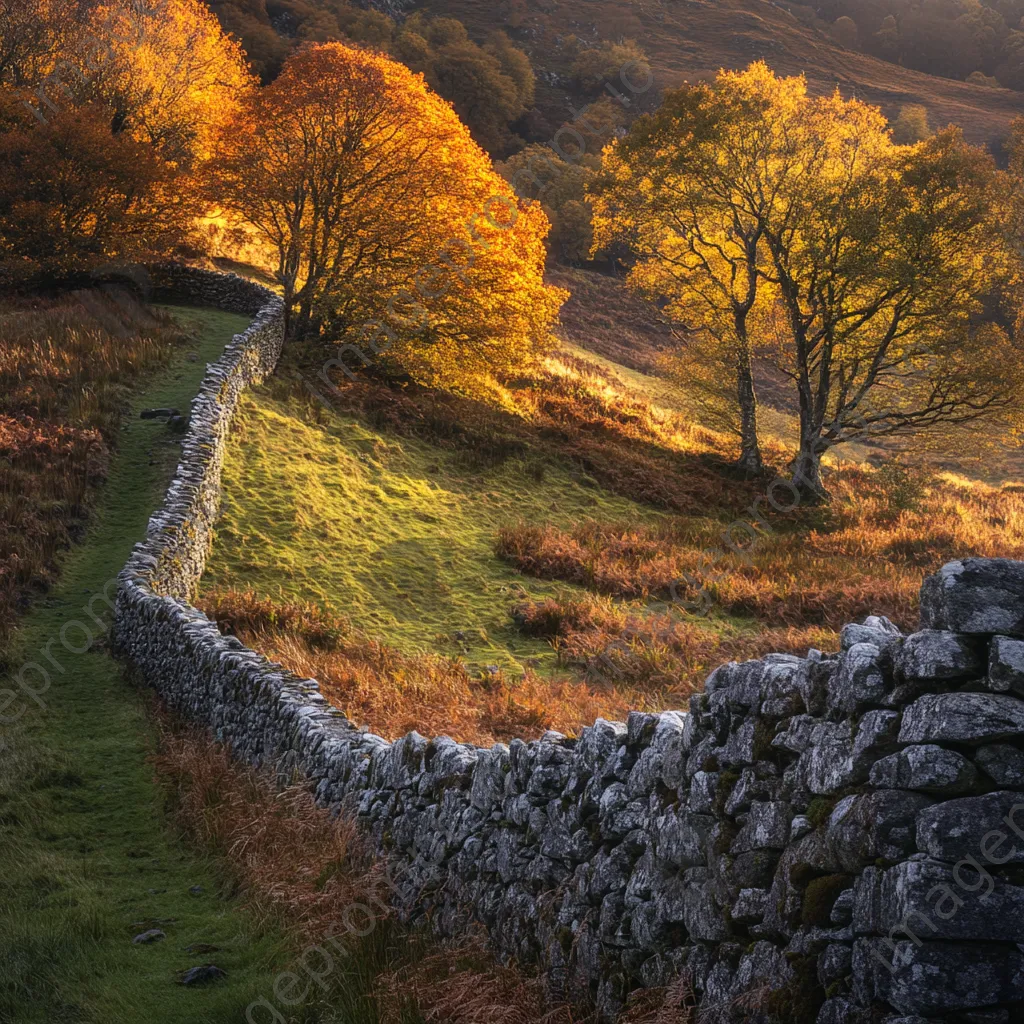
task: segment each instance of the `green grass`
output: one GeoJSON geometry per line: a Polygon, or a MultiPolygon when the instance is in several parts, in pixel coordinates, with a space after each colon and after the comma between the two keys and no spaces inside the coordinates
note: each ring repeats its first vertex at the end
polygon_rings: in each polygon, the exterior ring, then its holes
{"type": "Polygon", "coordinates": [[[250,587],[266,598],[307,601],[348,617],[354,626],[409,654],[430,651],[463,658],[472,669],[492,664],[514,671],[527,663],[542,672],[555,670],[555,655],[548,642],[522,637],[510,622],[509,607],[517,601],[572,591],[571,587],[524,577],[493,555],[494,542],[499,525],[523,520],[569,528],[584,520],[649,522],[656,515],[648,508],[604,491],[566,464],[545,463],[541,480],[536,467],[513,459],[495,467],[475,466],[469,457],[414,440],[387,436],[350,417],[334,414],[294,399],[276,399],[265,391],[243,402],[225,465],[223,514],[202,587],[250,587]]]}
{"type": "MultiPolygon", "coordinates": [[[[272,969],[288,956],[282,932],[255,929],[238,904],[216,862],[199,858],[167,830],[158,787],[146,759],[155,742],[147,696],[130,683],[106,649],[102,632],[93,624],[97,641],[85,654],[71,654],[57,642],[48,648],[60,666],[40,708],[19,694],[0,720],[0,1010],[3,1022],[81,1021],[114,1024],[242,1021],[248,1002],[273,990],[272,969]],[[175,972],[210,961],[227,971],[227,978],[208,987],[186,988],[176,984],[175,972]],[[157,944],[134,946],[131,939],[158,921],[168,937],[157,944]],[[185,951],[194,942],[221,947],[217,953],[194,956],[185,951]]],[[[209,311],[180,310],[181,319],[198,335],[191,361],[182,354],[171,368],[150,379],[136,399],[86,540],[64,559],[60,584],[23,619],[12,663],[16,672],[25,661],[41,661],[40,653],[70,620],[89,621],[82,608],[116,575],[160,500],[180,451],[163,425],[137,420],[140,406],[176,406],[186,411],[206,366],[247,322],[242,317],[209,311]]],[[[83,633],[75,628],[65,635],[81,649],[83,633]]],[[[0,701],[12,682],[0,680],[0,701]]]]}

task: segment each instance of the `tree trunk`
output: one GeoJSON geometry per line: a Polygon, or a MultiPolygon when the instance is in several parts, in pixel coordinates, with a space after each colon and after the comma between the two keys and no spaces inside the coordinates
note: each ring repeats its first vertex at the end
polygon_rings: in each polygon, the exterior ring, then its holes
{"type": "Polygon", "coordinates": [[[760,475],[765,470],[759,443],[757,420],[757,403],[750,363],[749,354],[744,343],[740,350],[737,368],[737,390],[741,424],[741,453],[738,466],[750,475],[760,475]]]}
{"type": "Polygon", "coordinates": [[[298,309],[293,322],[293,336],[296,341],[303,341],[309,334],[312,315],[312,301],[308,293],[299,297],[298,309]]]}
{"type": "Polygon", "coordinates": [[[798,488],[802,504],[819,505],[827,501],[829,495],[822,482],[820,463],[824,450],[818,437],[803,435],[801,446],[793,465],[793,483],[798,488]]]}

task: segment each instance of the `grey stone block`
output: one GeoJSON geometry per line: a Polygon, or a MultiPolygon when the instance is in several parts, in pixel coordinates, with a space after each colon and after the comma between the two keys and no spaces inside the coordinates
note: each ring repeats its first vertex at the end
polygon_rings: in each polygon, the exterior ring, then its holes
{"type": "Polygon", "coordinates": [[[934,745],[925,744],[910,746],[875,763],[870,772],[870,785],[888,789],[919,790],[927,793],[956,795],[968,792],[978,783],[978,773],[971,761],[954,751],[934,745]]]}
{"type": "Polygon", "coordinates": [[[844,870],[857,874],[864,866],[880,858],[891,861],[898,860],[915,852],[915,833],[919,834],[919,815],[934,802],[925,794],[896,790],[882,790],[846,798],[836,806],[826,827],[827,841],[844,870]]]}
{"type": "Polygon", "coordinates": [[[898,676],[907,681],[930,680],[951,680],[977,678],[985,673],[984,661],[969,637],[942,630],[924,630],[907,636],[900,646],[895,658],[895,666],[898,676]]]}
{"type": "Polygon", "coordinates": [[[1010,885],[991,876],[979,850],[974,863],[980,863],[981,872],[964,863],[957,867],[930,859],[905,861],[882,874],[879,930],[887,935],[906,930],[903,938],[926,940],[960,940],[1024,942],[1024,887],[1010,885]]]}
{"type": "Polygon", "coordinates": [[[925,580],[921,589],[921,623],[924,628],[942,629],[971,634],[998,634],[1014,637],[1024,637],[1024,564],[1006,559],[967,558],[946,564],[936,573],[925,580]]]}
{"type": "Polygon", "coordinates": [[[923,695],[905,711],[899,737],[902,743],[948,743],[970,745],[988,744],[1007,739],[1024,737],[1024,702],[1007,695],[980,693],[948,693],[923,695]]]}
{"type": "Polygon", "coordinates": [[[1024,698],[1024,641],[996,635],[992,640],[989,651],[988,674],[989,688],[996,692],[1009,692],[1024,698]]]}
{"type": "Polygon", "coordinates": [[[1017,789],[1024,789],[1024,752],[1008,744],[996,744],[979,748],[975,756],[976,764],[994,781],[1001,787],[1017,789]]]}
{"type": "Polygon", "coordinates": [[[912,940],[900,940],[894,944],[885,939],[858,939],[854,947],[854,976],[858,983],[859,995],[885,1002],[901,1013],[928,1016],[944,1016],[952,1011],[986,1007],[1024,999],[1024,955],[1014,946],[984,943],[924,942],[918,947],[912,940]]]}
{"type": "Polygon", "coordinates": [[[984,795],[954,799],[922,809],[917,819],[916,834],[918,849],[936,859],[951,862],[967,857],[985,857],[987,861],[1005,857],[1008,864],[1024,864],[1024,795],[1006,791],[998,791],[984,795]]]}

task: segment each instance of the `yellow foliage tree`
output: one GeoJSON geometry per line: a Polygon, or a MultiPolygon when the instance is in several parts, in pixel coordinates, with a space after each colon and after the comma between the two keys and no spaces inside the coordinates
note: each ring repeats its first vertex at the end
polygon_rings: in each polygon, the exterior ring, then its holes
{"type": "Polygon", "coordinates": [[[801,425],[793,480],[808,498],[823,495],[819,460],[830,447],[849,441],[916,433],[1018,412],[1024,376],[1021,356],[998,325],[981,321],[985,300],[1015,275],[1014,255],[1005,231],[1008,185],[985,153],[967,146],[953,129],[911,146],[895,145],[879,109],[840,96],[810,97],[803,78],[779,79],[761,62],[742,72],[721,72],[713,85],[689,86],[669,95],[656,115],[639,120],[627,138],[606,150],[606,172],[593,188],[595,247],[617,237],[629,240],[641,257],[630,278],[637,287],[669,299],[670,308],[710,350],[683,357],[704,367],[701,387],[714,386],[714,366],[731,365],[745,459],[756,443],[756,402],[750,377],[752,344],[790,382],[801,425]]]}
{"type": "Polygon", "coordinates": [[[499,177],[449,105],[426,88],[422,76],[383,56],[334,43],[303,48],[287,61],[278,79],[245,100],[236,119],[224,129],[211,170],[211,194],[261,238],[271,252],[291,315],[290,332],[295,337],[317,336],[341,347],[333,368],[345,370],[376,360],[396,362],[420,381],[466,389],[484,376],[517,374],[542,351],[564,295],[543,283],[544,240],[549,224],[537,203],[519,204],[510,186],[499,177]]]}
{"type": "Polygon", "coordinates": [[[693,397],[716,425],[738,434],[741,448],[739,467],[754,474],[762,469],[753,368],[753,347],[757,336],[756,323],[770,316],[771,290],[763,275],[765,224],[784,214],[779,183],[798,167],[796,124],[806,96],[801,79],[777,79],[765,65],[754,65],[747,73],[721,73],[714,85],[702,84],[670,94],[657,114],[639,120],[625,139],[606,148],[603,173],[591,187],[595,250],[624,239],[640,258],[630,273],[629,284],[652,297],[668,297],[667,313],[687,328],[691,340],[674,361],[671,370],[685,381],[693,397]]]}

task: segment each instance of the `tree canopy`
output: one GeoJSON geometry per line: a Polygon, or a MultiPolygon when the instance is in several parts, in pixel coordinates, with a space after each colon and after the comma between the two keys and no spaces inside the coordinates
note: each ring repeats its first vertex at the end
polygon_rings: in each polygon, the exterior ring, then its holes
{"type": "Polygon", "coordinates": [[[0,0],[0,81],[33,90],[38,119],[44,120],[62,103],[99,103],[109,108],[112,132],[126,132],[160,150],[164,158],[186,167],[208,156],[215,126],[252,84],[240,47],[226,36],[205,3],[193,0],[45,0],[32,19],[25,20],[20,0],[0,0]]]}
{"type": "Polygon", "coordinates": [[[826,0],[813,6],[813,17],[830,25],[833,36],[839,43],[923,72],[952,78],[967,79],[979,72],[998,81],[1000,85],[1016,89],[1024,88],[1024,0],[843,0],[826,0]]]}
{"type": "Polygon", "coordinates": [[[34,6],[15,0],[0,0],[0,249],[8,282],[61,281],[113,262],[171,254],[186,239],[199,212],[195,178],[209,153],[216,126],[253,85],[238,46],[226,37],[212,14],[199,0],[45,0],[34,6]]]}
{"type": "Polygon", "coordinates": [[[181,188],[174,170],[147,145],[124,133],[110,134],[108,110],[96,103],[59,107],[45,124],[39,124],[16,94],[0,93],[0,280],[9,285],[33,280],[42,270],[48,279],[73,279],[115,262],[130,263],[162,256],[184,240],[191,220],[202,211],[191,191],[181,188]]]}
{"type": "Polygon", "coordinates": [[[537,204],[520,204],[450,107],[427,88],[421,76],[381,55],[333,43],[307,47],[289,58],[275,82],[245,99],[237,117],[224,128],[211,170],[211,196],[254,230],[273,254],[296,336],[319,337],[364,354],[353,358],[394,360],[419,379],[461,387],[488,373],[515,373],[542,351],[562,294],[543,284],[544,238],[549,224],[537,204]]]}
{"type": "Polygon", "coordinates": [[[429,86],[452,104],[477,141],[490,153],[503,154],[521,144],[511,126],[533,106],[535,77],[528,56],[501,31],[494,31],[482,42],[473,40],[462,23],[453,17],[430,17],[418,12],[397,23],[376,10],[366,10],[346,0],[213,0],[210,4],[226,29],[239,37],[259,77],[267,84],[278,74],[285,60],[296,48],[311,42],[340,41],[387,53],[424,75],[429,86]]]}

